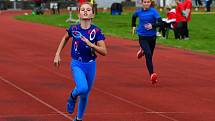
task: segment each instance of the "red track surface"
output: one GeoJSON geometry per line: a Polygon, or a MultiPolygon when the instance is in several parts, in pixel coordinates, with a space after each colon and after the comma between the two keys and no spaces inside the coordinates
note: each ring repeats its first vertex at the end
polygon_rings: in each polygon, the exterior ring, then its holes
{"type": "MultiPolygon", "coordinates": [[[[144,60],[137,60],[135,56],[138,47],[137,42],[113,37],[107,37],[108,56],[98,58],[97,73],[95,84],[89,99],[89,103],[84,120],[87,121],[215,121],[215,56],[194,53],[182,50],[160,46],[157,46],[155,53],[154,62],[157,71],[159,75],[159,85],[155,87],[151,85],[144,62],[144,60]]],[[[44,25],[15,20],[13,16],[18,13],[4,11],[0,16],[0,98],[0,121],[66,121],[71,120],[74,115],[68,115],[65,110],[65,105],[69,94],[74,85],[71,76],[69,67],[70,59],[70,50],[68,45],[64,50],[62,54],[62,63],[59,69],[54,68],[52,63],[54,55],[60,40],[66,29],[44,25]]]]}

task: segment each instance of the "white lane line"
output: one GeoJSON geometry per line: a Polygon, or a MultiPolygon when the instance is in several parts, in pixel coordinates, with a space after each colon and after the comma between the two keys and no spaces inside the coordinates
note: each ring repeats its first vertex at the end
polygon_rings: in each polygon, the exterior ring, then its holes
{"type": "Polygon", "coordinates": [[[6,79],[5,79],[1,76],[0,75],[0,79],[4,82],[12,86],[25,94],[31,97],[42,104],[53,110],[63,116],[68,119],[73,120],[72,118],[67,115],[56,108],[50,105],[44,101],[34,95],[27,91],[19,87],[13,83],[6,79]]]}
{"type": "MultiPolygon", "coordinates": [[[[123,102],[125,102],[134,106],[145,110],[149,112],[157,112],[151,109],[136,103],[128,100],[124,98],[117,96],[118,95],[113,95],[113,94],[102,90],[97,88],[93,88],[96,90],[104,94],[108,95],[117,99],[123,102]]],[[[155,113],[158,115],[167,119],[174,121],[178,121],[178,120],[168,116],[160,113],[155,113]]]]}
{"type": "Polygon", "coordinates": [[[146,112],[144,113],[153,114],[187,114],[189,112],[146,112]]]}
{"type": "MultiPolygon", "coordinates": [[[[117,113],[104,112],[102,113],[97,113],[93,112],[95,113],[85,113],[86,116],[106,116],[104,115],[109,116],[117,116],[124,115],[122,116],[128,115],[132,115],[136,114],[134,115],[150,114],[155,114],[159,113],[166,114],[186,114],[189,112],[134,112],[130,113],[132,112],[117,113]]],[[[19,117],[38,117],[36,118],[40,117],[55,116],[61,116],[60,114],[56,113],[52,112],[54,113],[40,114],[21,114],[9,115],[11,114],[5,115],[0,115],[0,118],[4,118],[19,117]]],[[[68,112],[64,112],[62,113],[66,113],[68,112]]],[[[212,113],[214,113],[213,111],[212,113]]]]}
{"type": "MultiPolygon", "coordinates": [[[[21,114],[9,115],[11,114],[5,115],[0,115],[0,118],[5,118],[18,117],[38,117],[36,118],[41,117],[54,116],[61,116],[61,114],[55,113],[50,113],[46,114],[21,114]]],[[[66,113],[66,112],[65,111],[65,113],[66,113]]]]}
{"type": "Polygon", "coordinates": [[[107,115],[112,116],[119,116],[121,115],[126,116],[124,115],[130,116],[131,114],[131,116],[135,115],[136,117],[136,115],[151,114],[189,114],[186,112],[134,112],[130,113],[132,112],[117,113],[107,113],[103,112],[105,113],[87,113],[84,115],[88,116],[92,116],[90,115],[94,116],[98,115],[99,117],[101,115],[102,116],[106,115],[109,116],[107,115]]]}
{"type": "MultiPolygon", "coordinates": [[[[92,88],[95,89],[95,90],[104,94],[112,97],[117,99],[121,101],[129,104],[134,106],[145,110],[149,112],[157,112],[151,109],[136,103],[128,100],[119,96],[113,94],[98,88],[94,88],[96,87],[92,88]]],[[[31,63],[31,64],[43,69],[48,71],[49,72],[53,73],[61,77],[68,79],[71,79],[66,76],[67,75],[56,73],[58,72],[54,72],[48,68],[43,66],[37,65],[31,63]]],[[[173,121],[178,121],[178,120],[173,118],[161,113],[155,113],[158,115],[165,118],[170,120],[173,121]]]]}

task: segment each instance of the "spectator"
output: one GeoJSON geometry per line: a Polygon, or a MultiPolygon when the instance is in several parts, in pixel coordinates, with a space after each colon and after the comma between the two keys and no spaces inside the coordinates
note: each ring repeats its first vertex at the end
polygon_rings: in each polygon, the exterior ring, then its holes
{"type": "Polygon", "coordinates": [[[185,25],[183,25],[184,29],[183,27],[184,30],[184,35],[185,33],[184,38],[186,40],[190,39],[189,38],[189,34],[188,23],[191,19],[192,5],[192,1],[190,0],[186,0],[182,3],[184,4],[184,8],[182,12],[183,12],[183,16],[184,16],[186,20],[183,24],[185,25]]]}
{"type": "Polygon", "coordinates": [[[209,12],[211,11],[211,8],[212,0],[205,0],[206,4],[206,11],[209,12]]]}
{"type": "Polygon", "coordinates": [[[196,8],[195,10],[198,11],[198,7],[202,6],[202,4],[201,0],[195,0],[195,4],[196,8]]]}
{"type": "Polygon", "coordinates": [[[87,1],[85,0],[79,0],[79,3],[80,5],[84,3],[85,2],[87,1]]]}
{"type": "Polygon", "coordinates": [[[57,11],[59,15],[60,13],[60,7],[61,3],[59,2],[57,2],[57,11]]]}
{"type": "Polygon", "coordinates": [[[183,15],[184,5],[181,1],[180,3],[179,0],[175,0],[176,4],[176,30],[177,36],[176,34],[176,39],[184,39],[185,35],[184,26],[183,27],[184,23],[185,21],[186,23],[186,19],[183,15]]]}
{"type": "Polygon", "coordinates": [[[163,26],[159,28],[159,31],[163,32],[162,33],[162,37],[167,38],[168,38],[168,35],[169,29],[173,29],[175,37],[176,38],[177,38],[177,34],[175,28],[176,30],[176,10],[171,8],[171,6],[167,6],[166,8],[167,12],[167,18],[163,18],[162,20],[163,22],[163,26]]]}

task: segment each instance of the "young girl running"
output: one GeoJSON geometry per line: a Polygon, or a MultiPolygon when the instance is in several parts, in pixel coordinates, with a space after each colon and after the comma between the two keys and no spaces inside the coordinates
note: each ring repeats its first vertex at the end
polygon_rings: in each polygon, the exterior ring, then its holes
{"type": "Polygon", "coordinates": [[[157,83],[157,79],[158,77],[156,73],[154,71],[152,59],[156,42],[156,27],[158,27],[162,25],[162,21],[160,16],[156,9],[153,7],[152,2],[151,0],[141,0],[142,4],[142,8],[138,10],[135,11],[132,17],[132,31],[133,35],[135,33],[136,25],[136,19],[138,16],[139,20],[139,24],[136,31],[139,37],[140,50],[137,53],[137,57],[140,58],[144,55],[145,55],[146,62],[147,68],[151,78],[152,84],[153,84],[157,83]]]}
{"type": "Polygon", "coordinates": [[[91,3],[85,2],[80,5],[79,12],[80,24],[76,25],[72,25],[67,31],[67,32],[63,37],[58,47],[54,60],[54,64],[58,67],[60,65],[61,57],[60,59],[60,54],[63,48],[64,48],[70,37],[72,38],[72,45],[71,54],[72,58],[71,65],[72,74],[75,82],[75,87],[72,91],[68,99],[67,106],[67,110],[69,113],[73,113],[77,101],[79,97],[79,100],[78,111],[74,121],[82,121],[86,108],[88,101],[88,97],[93,85],[96,72],[96,52],[104,56],[108,53],[106,48],[105,41],[104,43],[105,38],[101,31],[97,26],[93,25],[92,25],[91,21],[94,16],[91,3]]]}

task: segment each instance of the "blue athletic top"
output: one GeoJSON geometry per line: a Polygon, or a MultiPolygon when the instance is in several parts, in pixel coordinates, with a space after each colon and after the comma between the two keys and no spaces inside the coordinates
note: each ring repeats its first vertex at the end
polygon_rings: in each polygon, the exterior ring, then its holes
{"type": "Polygon", "coordinates": [[[158,18],[161,18],[159,14],[155,8],[151,7],[150,8],[146,10],[142,9],[144,8],[136,10],[134,14],[133,15],[134,17],[138,17],[139,19],[139,24],[136,31],[138,35],[145,36],[155,36],[156,34],[156,28],[152,27],[154,28],[149,30],[145,29],[144,25],[150,23],[153,25],[155,25],[158,18]]]}
{"type": "Polygon", "coordinates": [[[97,56],[96,57],[95,50],[88,46],[85,42],[81,40],[80,36],[84,36],[85,37],[92,43],[98,44],[97,43],[98,41],[105,40],[105,36],[102,34],[101,29],[100,29],[94,25],[91,25],[89,29],[82,29],[80,25],[81,24],[76,25],[71,25],[69,29],[70,30],[67,30],[69,36],[72,37],[72,42],[71,55],[73,59],[83,62],[90,62],[95,60],[97,56]]]}

